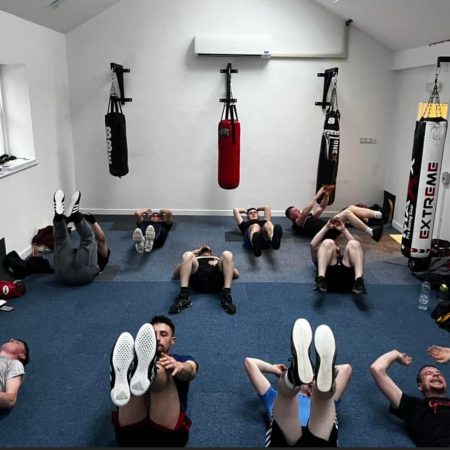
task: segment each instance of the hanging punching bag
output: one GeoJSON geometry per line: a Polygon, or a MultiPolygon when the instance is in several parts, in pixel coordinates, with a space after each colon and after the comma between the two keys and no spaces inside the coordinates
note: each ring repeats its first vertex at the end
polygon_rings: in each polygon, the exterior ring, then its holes
{"type": "Polygon", "coordinates": [[[231,87],[231,73],[237,73],[238,69],[232,69],[231,63],[227,63],[227,68],[219,71],[227,74],[226,87],[226,98],[220,99],[220,101],[225,103],[222,112],[222,116],[218,126],[218,183],[221,188],[226,189],[234,189],[239,186],[240,178],[240,125],[235,104],[237,100],[232,98],[231,87]]]}
{"type": "Polygon", "coordinates": [[[336,79],[331,96],[330,105],[326,113],[323,132],[322,134],[320,150],[317,173],[316,192],[324,185],[331,185],[335,188],[330,192],[328,206],[334,202],[336,181],[338,169],[340,142],[340,113],[337,106],[336,79]]]}
{"type": "Polygon", "coordinates": [[[409,258],[409,266],[412,271],[422,271],[428,269],[431,259],[430,253],[436,206],[438,195],[441,166],[447,128],[447,121],[442,117],[438,92],[436,74],[435,86],[423,115],[416,123],[409,181],[408,186],[401,245],[402,254],[409,258]],[[432,105],[437,112],[435,117],[431,117],[432,105]]]}
{"type": "Polygon", "coordinates": [[[238,120],[235,105],[231,105],[230,110],[230,117],[228,117],[228,112],[226,106],[223,111],[227,111],[224,118],[223,113],[218,128],[218,182],[220,187],[224,189],[233,189],[239,187],[240,175],[240,124],[238,120]]]}

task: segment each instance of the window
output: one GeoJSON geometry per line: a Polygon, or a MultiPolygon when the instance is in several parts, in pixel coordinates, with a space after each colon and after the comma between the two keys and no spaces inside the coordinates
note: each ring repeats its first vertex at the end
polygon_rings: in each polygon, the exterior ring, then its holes
{"type": "Polygon", "coordinates": [[[26,66],[23,64],[0,64],[0,178],[1,178],[36,164],[33,134],[32,127],[28,80],[26,66]]]}

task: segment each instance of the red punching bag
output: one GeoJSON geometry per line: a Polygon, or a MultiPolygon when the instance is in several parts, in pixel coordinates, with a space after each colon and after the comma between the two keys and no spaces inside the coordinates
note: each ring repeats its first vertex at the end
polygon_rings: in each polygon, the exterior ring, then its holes
{"type": "Polygon", "coordinates": [[[232,69],[230,62],[225,69],[220,72],[227,72],[227,95],[225,99],[220,99],[220,101],[225,103],[222,113],[221,120],[218,127],[218,182],[220,187],[224,189],[234,189],[239,186],[240,176],[240,124],[238,120],[236,107],[234,104],[237,100],[232,98],[231,89],[231,72],[236,73],[238,69],[232,69]]]}

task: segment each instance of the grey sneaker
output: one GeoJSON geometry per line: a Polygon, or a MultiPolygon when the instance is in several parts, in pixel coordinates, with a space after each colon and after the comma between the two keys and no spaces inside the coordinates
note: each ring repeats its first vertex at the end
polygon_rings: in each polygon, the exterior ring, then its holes
{"type": "Polygon", "coordinates": [[[145,236],[144,251],[147,252],[151,252],[152,249],[154,244],[155,236],[155,231],[154,226],[150,225],[146,227],[145,236]]]}
{"type": "Polygon", "coordinates": [[[133,232],[133,240],[135,243],[135,248],[138,253],[142,253],[144,252],[144,248],[145,242],[143,234],[140,228],[136,228],[133,232]]]}

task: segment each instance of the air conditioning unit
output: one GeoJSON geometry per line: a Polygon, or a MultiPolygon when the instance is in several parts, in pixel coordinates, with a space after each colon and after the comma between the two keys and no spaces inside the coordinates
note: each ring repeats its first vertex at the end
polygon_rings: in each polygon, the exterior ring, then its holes
{"type": "Polygon", "coordinates": [[[270,35],[246,35],[224,34],[196,34],[194,38],[194,50],[197,55],[236,56],[251,56],[270,57],[272,38],[270,35]]]}

